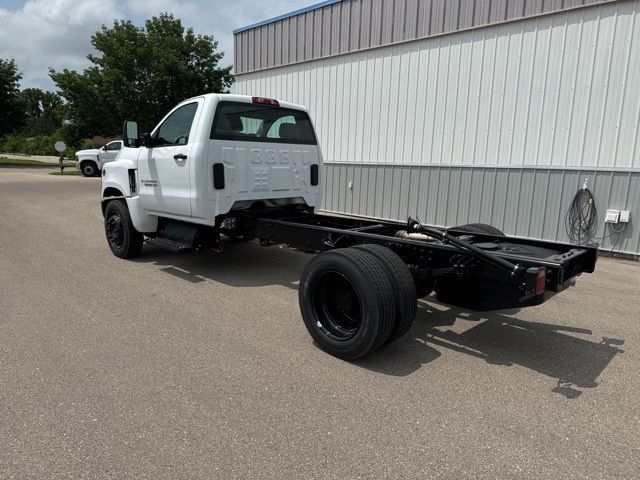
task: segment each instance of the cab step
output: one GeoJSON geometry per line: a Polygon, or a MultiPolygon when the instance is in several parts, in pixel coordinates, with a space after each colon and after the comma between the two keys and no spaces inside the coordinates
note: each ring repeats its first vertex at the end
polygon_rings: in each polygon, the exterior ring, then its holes
{"type": "Polygon", "coordinates": [[[193,249],[192,245],[162,237],[155,237],[153,238],[146,238],[145,243],[159,247],[178,253],[187,252],[193,249]]]}

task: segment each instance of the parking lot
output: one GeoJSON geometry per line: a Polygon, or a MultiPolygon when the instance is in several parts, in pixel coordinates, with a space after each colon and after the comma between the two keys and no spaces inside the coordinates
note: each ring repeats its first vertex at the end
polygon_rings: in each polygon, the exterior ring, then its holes
{"type": "Polygon", "coordinates": [[[300,318],[297,300],[297,280],[309,256],[278,247],[264,248],[255,243],[227,243],[223,254],[175,254],[147,246],[134,262],[114,258],[105,242],[99,205],[99,178],[50,176],[45,170],[0,168],[0,478],[222,478],[616,478],[640,477],[640,263],[602,258],[595,274],[579,278],[577,286],[540,306],[517,311],[476,314],[439,304],[432,296],[420,301],[417,322],[407,336],[361,361],[350,363],[331,357],[314,346],[300,318]]]}

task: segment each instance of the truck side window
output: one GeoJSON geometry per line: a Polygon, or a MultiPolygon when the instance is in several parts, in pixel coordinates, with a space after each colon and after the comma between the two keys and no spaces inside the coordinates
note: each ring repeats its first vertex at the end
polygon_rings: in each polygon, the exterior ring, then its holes
{"type": "Polygon", "coordinates": [[[269,105],[227,101],[223,101],[218,104],[214,118],[210,138],[212,139],[274,143],[283,143],[317,145],[317,140],[309,116],[305,111],[269,105]]]}
{"type": "Polygon", "coordinates": [[[106,145],[106,150],[109,151],[117,151],[121,149],[121,143],[119,142],[112,142],[106,145]]]}
{"type": "Polygon", "coordinates": [[[188,144],[189,134],[198,105],[196,101],[182,106],[173,112],[161,125],[158,129],[155,136],[156,145],[183,145],[188,144]]]}

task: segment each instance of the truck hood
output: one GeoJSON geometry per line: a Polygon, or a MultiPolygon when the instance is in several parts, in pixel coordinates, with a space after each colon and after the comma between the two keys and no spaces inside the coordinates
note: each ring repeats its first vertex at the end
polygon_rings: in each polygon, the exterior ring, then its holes
{"type": "Polygon", "coordinates": [[[100,149],[84,149],[86,150],[82,150],[75,152],[76,157],[77,156],[95,155],[99,155],[101,151],[100,149]]]}

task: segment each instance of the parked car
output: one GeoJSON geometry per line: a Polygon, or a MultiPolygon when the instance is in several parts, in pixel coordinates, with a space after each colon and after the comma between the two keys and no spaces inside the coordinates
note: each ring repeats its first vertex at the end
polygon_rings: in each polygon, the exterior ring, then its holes
{"type": "Polygon", "coordinates": [[[98,176],[104,164],[114,161],[121,150],[123,145],[122,140],[115,140],[98,149],[88,149],[79,151],[75,153],[76,161],[76,167],[81,171],[84,176],[89,177],[98,176]]]}

